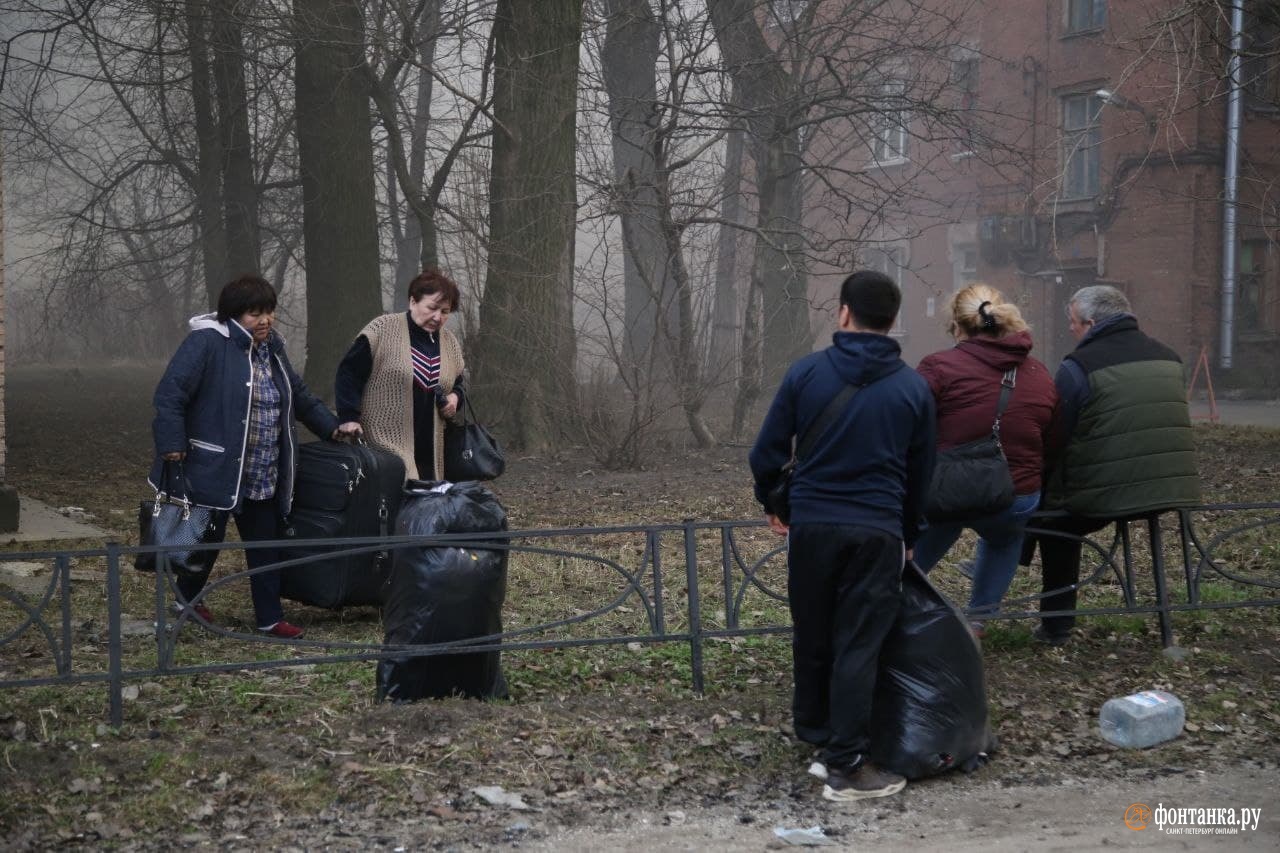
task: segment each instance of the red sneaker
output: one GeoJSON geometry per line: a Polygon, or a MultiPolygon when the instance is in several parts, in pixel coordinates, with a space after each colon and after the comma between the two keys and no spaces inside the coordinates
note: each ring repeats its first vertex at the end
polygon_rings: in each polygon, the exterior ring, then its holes
{"type": "Polygon", "coordinates": [[[302,638],[304,635],[304,630],[287,622],[282,620],[266,628],[258,629],[271,636],[289,640],[302,638]]]}
{"type": "MultiPolygon", "coordinates": [[[[212,625],[214,622],[212,614],[209,608],[203,603],[199,603],[194,605],[189,605],[189,617],[190,621],[202,621],[208,624],[212,625]]],[[[174,602],[172,606],[173,612],[177,615],[181,615],[188,609],[183,607],[180,603],[174,602]]]]}

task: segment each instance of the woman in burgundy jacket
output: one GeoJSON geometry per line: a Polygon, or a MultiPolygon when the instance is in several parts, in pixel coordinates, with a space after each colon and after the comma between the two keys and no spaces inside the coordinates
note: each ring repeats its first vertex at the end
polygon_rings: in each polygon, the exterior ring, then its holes
{"type": "Polygon", "coordinates": [[[1044,452],[1058,400],[1053,378],[1041,362],[1029,355],[1033,345],[1031,334],[1016,305],[1006,301],[1000,291],[983,284],[973,284],[957,292],[951,300],[949,330],[958,342],[954,347],[924,357],[917,369],[930,385],[937,407],[937,446],[939,451],[983,437],[992,429],[1003,373],[1017,367],[1014,389],[1001,420],[1001,440],[1010,468],[1017,498],[1006,511],[985,517],[930,524],[915,545],[914,560],[927,573],[952,546],[966,527],[974,530],[979,537],[969,608],[975,634],[982,637],[982,615],[996,612],[1016,570],[1024,529],[1039,503],[1044,452]]]}

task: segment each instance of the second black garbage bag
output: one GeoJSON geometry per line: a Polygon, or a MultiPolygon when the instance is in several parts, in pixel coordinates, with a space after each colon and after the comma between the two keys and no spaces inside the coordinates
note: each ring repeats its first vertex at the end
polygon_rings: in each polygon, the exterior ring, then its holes
{"type": "MultiPolygon", "coordinates": [[[[506,592],[508,550],[484,547],[483,539],[463,545],[396,548],[383,611],[386,644],[430,644],[501,634],[501,614],[506,592]]],[[[499,651],[395,658],[380,661],[377,673],[377,698],[395,702],[454,696],[477,698],[507,698],[507,687],[501,671],[499,651]]],[[[493,493],[478,482],[442,483],[409,482],[397,519],[396,534],[402,536],[500,532],[507,529],[506,512],[493,493]]]]}
{"type": "Polygon", "coordinates": [[[872,729],[872,758],[880,765],[913,780],[957,768],[967,770],[977,768],[994,747],[989,731],[982,653],[962,613],[932,585],[920,568],[909,562],[903,571],[902,605],[896,622],[882,648],[873,705],[872,729]]]}

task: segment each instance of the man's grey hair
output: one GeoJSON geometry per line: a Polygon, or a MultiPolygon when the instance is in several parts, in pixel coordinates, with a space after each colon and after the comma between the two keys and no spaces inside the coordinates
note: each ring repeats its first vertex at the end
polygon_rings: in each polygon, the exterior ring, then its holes
{"type": "Polygon", "coordinates": [[[1096,285],[1082,288],[1076,291],[1070,299],[1069,306],[1074,306],[1077,318],[1082,321],[1098,323],[1114,316],[1133,313],[1130,304],[1124,293],[1110,285],[1096,285]]]}

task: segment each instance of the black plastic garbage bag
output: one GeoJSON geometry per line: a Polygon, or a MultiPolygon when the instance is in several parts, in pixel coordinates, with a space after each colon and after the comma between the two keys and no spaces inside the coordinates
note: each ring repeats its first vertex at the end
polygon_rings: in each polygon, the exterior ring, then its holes
{"type": "Polygon", "coordinates": [[[988,715],[981,650],[961,612],[938,591],[914,563],[909,563],[903,573],[903,600],[897,620],[882,648],[873,704],[871,732],[872,758],[879,765],[914,780],[955,768],[976,769],[995,745],[989,734],[988,715]]]}
{"type": "MultiPolygon", "coordinates": [[[[502,633],[501,613],[506,591],[508,553],[505,549],[454,547],[396,548],[383,611],[386,644],[430,644],[502,633]]],[[[405,656],[379,661],[377,673],[377,699],[397,702],[453,696],[477,698],[507,698],[507,687],[500,668],[499,651],[414,657],[405,656]]],[[[476,481],[443,485],[410,480],[397,518],[396,535],[433,535],[506,531],[506,512],[492,492],[476,481]]]]}

